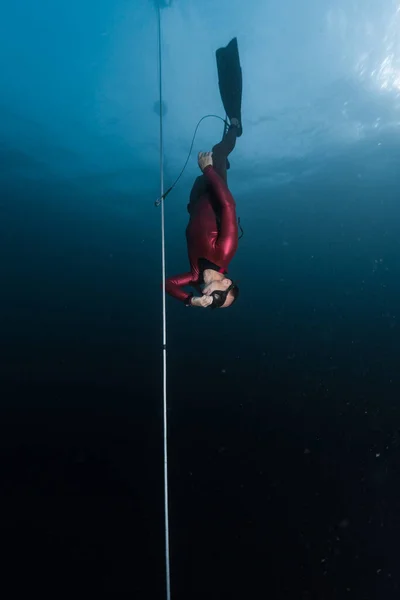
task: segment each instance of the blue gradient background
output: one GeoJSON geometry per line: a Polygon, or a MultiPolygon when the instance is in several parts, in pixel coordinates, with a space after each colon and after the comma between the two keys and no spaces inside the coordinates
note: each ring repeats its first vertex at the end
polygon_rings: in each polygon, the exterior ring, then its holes
{"type": "MultiPolygon", "coordinates": [[[[241,299],[227,311],[190,310],[167,298],[173,581],[175,598],[267,597],[389,599],[398,597],[398,515],[400,247],[399,243],[400,5],[394,1],[362,0],[261,2],[171,0],[162,8],[165,160],[165,186],[174,181],[186,159],[197,121],[207,113],[224,116],[217,84],[215,50],[237,35],[243,72],[243,133],[231,158],[229,182],[245,232],[230,271],[240,281],[241,299]]],[[[11,579],[22,568],[38,592],[64,584],[115,597],[163,598],[161,371],[161,261],[160,210],[153,205],[159,194],[159,148],[157,24],[155,4],[148,0],[16,1],[3,7],[0,23],[0,162],[1,338],[0,363],[4,521],[1,525],[11,579]],[[44,578],[38,564],[48,564],[53,577],[44,578]]],[[[187,270],[185,239],[187,193],[198,172],[196,153],[210,148],[221,135],[221,122],[211,118],[202,122],[186,172],[166,201],[167,275],[187,270]]]]}

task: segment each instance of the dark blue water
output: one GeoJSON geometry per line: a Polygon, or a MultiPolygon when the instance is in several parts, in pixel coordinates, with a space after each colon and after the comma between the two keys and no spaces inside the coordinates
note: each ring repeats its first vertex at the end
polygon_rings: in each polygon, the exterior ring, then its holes
{"type": "MultiPolygon", "coordinates": [[[[244,76],[243,133],[231,158],[230,183],[245,232],[230,271],[242,288],[238,303],[226,311],[189,310],[168,297],[168,398],[172,592],[175,599],[275,598],[385,600],[398,598],[400,395],[398,319],[400,290],[399,195],[400,184],[398,11],[392,2],[321,5],[245,6],[241,3],[163,2],[165,185],[171,184],[185,161],[197,120],[207,113],[221,114],[213,52],[237,34],[244,76]]],[[[156,15],[153,2],[106,1],[101,4],[17,2],[5,10],[1,23],[0,116],[0,329],[0,457],[2,577],[7,599],[34,592],[42,597],[164,598],[165,592],[163,521],[161,255],[160,212],[153,204],[159,193],[156,15]]],[[[200,130],[187,171],[166,202],[167,275],[187,270],[185,239],[188,193],[198,170],[194,154],[210,148],[222,132],[218,121],[207,120],[200,130]]]]}

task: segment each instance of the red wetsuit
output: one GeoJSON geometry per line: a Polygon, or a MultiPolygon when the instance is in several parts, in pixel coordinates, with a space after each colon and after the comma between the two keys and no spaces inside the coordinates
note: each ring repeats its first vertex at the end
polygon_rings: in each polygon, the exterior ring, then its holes
{"type": "Polygon", "coordinates": [[[166,283],[166,292],[189,306],[193,294],[184,290],[184,286],[191,286],[197,289],[203,281],[199,259],[206,259],[219,267],[219,272],[226,273],[229,264],[237,250],[238,242],[238,228],[235,201],[223,179],[211,165],[204,170],[204,176],[208,185],[208,190],[203,193],[193,205],[190,211],[190,219],[186,231],[187,244],[190,267],[190,271],[185,273],[167,278],[166,283]],[[218,227],[216,209],[218,213],[220,223],[218,227]]]}

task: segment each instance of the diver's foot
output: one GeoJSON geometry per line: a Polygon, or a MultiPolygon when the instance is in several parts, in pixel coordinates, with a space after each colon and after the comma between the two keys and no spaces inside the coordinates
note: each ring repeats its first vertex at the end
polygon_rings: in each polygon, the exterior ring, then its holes
{"type": "Polygon", "coordinates": [[[213,166],[212,152],[199,152],[198,157],[198,164],[201,170],[204,171],[206,167],[211,166],[213,166]]]}
{"type": "Polygon", "coordinates": [[[242,127],[240,122],[239,119],[235,118],[231,118],[233,119],[230,119],[230,123],[231,127],[236,127],[237,131],[237,135],[239,138],[242,134],[242,127]]]}

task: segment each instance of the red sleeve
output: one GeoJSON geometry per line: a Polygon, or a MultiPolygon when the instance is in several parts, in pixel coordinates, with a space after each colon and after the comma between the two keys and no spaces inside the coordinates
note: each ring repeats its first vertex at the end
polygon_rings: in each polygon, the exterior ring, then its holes
{"type": "Polygon", "coordinates": [[[182,288],[191,284],[193,280],[193,276],[191,272],[190,272],[170,277],[166,279],[166,284],[165,288],[167,293],[173,297],[185,303],[189,303],[191,298],[194,294],[186,292],[182,288]]]}
{"type": "Polygon", "coordinates": [[[236,252],[238,244],[238,229],[236,213],[236,206],[235,201],[226,184],[212,166],[205,168],[204,173],[211,184],[216,198],[220,206],[221,212],[221,217],[220,232],[216,242],[216,245],[221,252],[225,259],[230,260],[236,252]]]}

